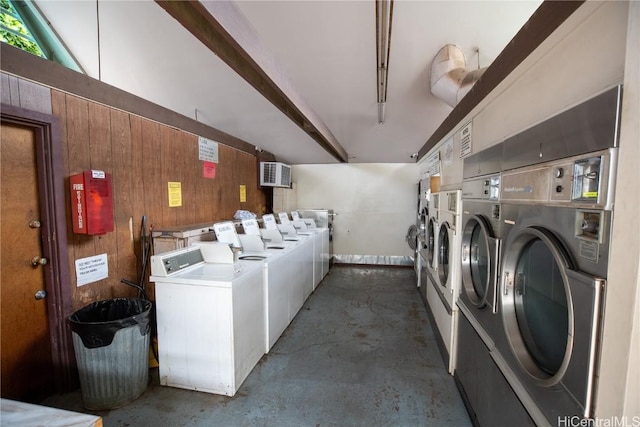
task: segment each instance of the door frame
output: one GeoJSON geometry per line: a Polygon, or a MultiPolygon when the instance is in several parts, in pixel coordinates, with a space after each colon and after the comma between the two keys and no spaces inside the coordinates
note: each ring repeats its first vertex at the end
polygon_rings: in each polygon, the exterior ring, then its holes
{"type": "Polygon", "coordinates": [[[21,108],[2,103],[0,109],[1,123],[26,127],[34,132],[41,220],[42,224],[42,255],[49,261],[43,272],[47,296],[46,301],[51,345],[54,388],[59,392],[68,391],[77,387],[76,365],[70,326],[66,318],[71,314],[72,306],[69,266],[65,194],[60,119],[52,115],[21,108]]]}

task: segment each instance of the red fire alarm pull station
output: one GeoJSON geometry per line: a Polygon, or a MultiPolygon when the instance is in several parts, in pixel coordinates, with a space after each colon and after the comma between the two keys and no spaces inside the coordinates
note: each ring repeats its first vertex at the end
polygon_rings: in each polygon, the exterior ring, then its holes
{"type": "Polygon", "coordinates": [[[114,229],[113,212],[113,200],[111,184],[111,176],[103,171],[97,170],[91,170],[70,176],[71,199],[72,211],[73,232],[79,234],[98,235],[113,231],[114,229]]]}

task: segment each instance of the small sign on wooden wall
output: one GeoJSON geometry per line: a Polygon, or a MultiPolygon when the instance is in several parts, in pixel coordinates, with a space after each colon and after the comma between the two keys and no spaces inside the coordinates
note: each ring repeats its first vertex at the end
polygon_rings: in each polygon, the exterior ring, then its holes
{"type": "Polygon", "coordinates": [[[169,207],[178,207],[182,206],[181,182],[168,182],[168,191],[169,207]]]}
{"type": "Polygon", "coordinates": [[[216,163],[207,161],[203,161],[203,177],[205,178],[214,179],[216,174],[216,163]]]}
{"type": "Polygon", "coordinates": [[[199,160],[211,162],[218,163],[218,143],[203,137],[199,137],[199,160]]]}
{"type": "Polygon", "coordinates": [[[108,278],[108,259],[106,253],[98,255],[75,260],[76,275],[77,281],[77,287],[78,287],[104,279],[108,278]]]}

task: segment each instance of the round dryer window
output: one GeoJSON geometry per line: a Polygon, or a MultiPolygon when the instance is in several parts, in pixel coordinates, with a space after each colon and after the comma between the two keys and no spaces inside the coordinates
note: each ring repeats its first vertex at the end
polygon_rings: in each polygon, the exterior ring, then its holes
{"type": "Polygon", "coordinates": [[[472,303],[478,308],[486,307],[489,290],[492,279],[491,269],[496,260],[492,260],[492,255],[491,246],[489,242],[493,237],[491,228],[483,217],[479,216],[472,216],[465,224],[462,237],[462,267],[463,291],[472,303]]]}
{"type": "Polygon", "coordinates": [[[427,235],[428,233],[427,248],[428,260],[430,265],[433,265],[433,263],[435,252],[435,230],[434,221],[430,219],[428,224],[427,235]]]}
{"type": "Polygon", "coordinates": [[[561,377],[570,354],[572,343],[573,317],[567,293],[568,281],[565,270],[569,266],[568,257],[559,242],[549,233],[542,229],[526,228],[518,233],[509,243],[505,253],[504,263],[505,287],[502,297],[503,301],[504,324],[512,349],[523,366],[530,374],[542,380],[547,380],[557,375],[561,377]]]}
{"type": "Polygon", "coordinates": [[[449,252],[450,248],[449,237],[449,228],[447,223],[443,223],[440,227],[438,238],[438,274],[441,286],[446,286],[449,274],[449,252]]]}

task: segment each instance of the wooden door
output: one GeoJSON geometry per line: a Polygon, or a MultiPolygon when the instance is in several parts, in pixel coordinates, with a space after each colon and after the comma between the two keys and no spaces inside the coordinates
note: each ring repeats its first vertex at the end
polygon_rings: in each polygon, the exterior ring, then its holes
{"type": "Polygon", "coordinates": [[[2,398],[35,401],[51,393],[54,389],[51,349],[46,300],[36,298],[36,293],[45,289],[43,269],[52,267],[45,265],[32,266],[32,259],[42,256],[40,214],[34,133],[32,129],[3,124],[1,130],[1,142],[0,159],[1,169],[0,186],[1,190],[0,253],[0,292],[1,388],[2,398]]]}

